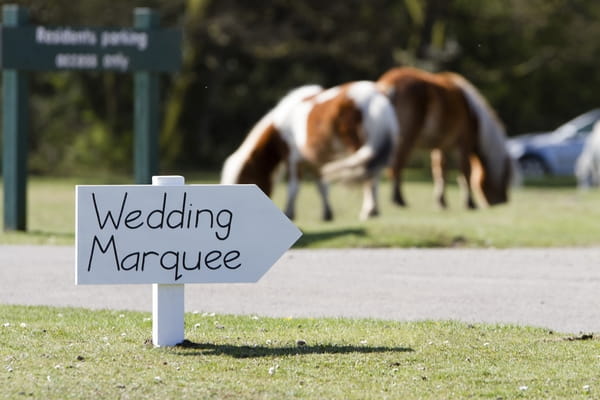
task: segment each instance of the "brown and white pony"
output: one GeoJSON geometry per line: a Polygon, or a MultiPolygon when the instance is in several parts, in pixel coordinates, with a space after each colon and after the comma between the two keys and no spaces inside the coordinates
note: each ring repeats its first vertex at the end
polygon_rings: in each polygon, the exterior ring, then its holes
{"type": "Polygon", "coordinates": [[[374,82],[361,81],[346,84],[326,90],[314,85],[297,88],[288,94],[254,126],[242,144],[225,162],[222,173],[221,184],[254,183],[270,196],[278,165],[286,162],[288,170],[288,192],[285,214],[292,219],[295,215],[295,202],[299,188],[299,169],[305,165],[314,172],[317,178],[317,184],[323,203],[323,220],[332,220],[333,214],[328,198],[328,181],[362,182],[364,190],[363,205],[359,216],[363,219],[377,215],[377,185],[380,171],[389,164],[390,157],[398,136],[397,122],[390,102],[377,88],[374,82]]]}
{"type": "Polygon", "coordinates": [[[508,202],[508,190],[513,170],[513,163],[505,147],[506,134],[503,126],[485,99],[474,86],[463,77],[455,73],[446,72],[434,74],[413,68],[394,68],[384,73],[377,82],[378,87],[387,94],[394,107],[402,133],[397,145],[391,167],[393,183],[393,201],[399,205],[405,206],[405,201],[401,191],[401,174],[411,152],[416,147],[430,150],[431,165],[434,182],[434,196],[441,207],[446,208],[445,189],[445,174],[447,167],[446,159],[449,151],[458,150],[461,175],[459,182],[465,193],[465,203],[468,208],[476,208],[473,194],[479,206],[488,206],[508,202]]]}

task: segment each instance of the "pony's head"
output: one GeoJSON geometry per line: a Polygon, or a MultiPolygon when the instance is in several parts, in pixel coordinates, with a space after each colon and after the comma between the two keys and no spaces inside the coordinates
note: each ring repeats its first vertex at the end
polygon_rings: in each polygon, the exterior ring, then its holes
{"type": "Polygon", "coordinates": [[[256,184],[263,192],[269,196],[272,191],[276,170],[280,163],[286,159],[289,151],[287,144],[273,124],[267,121],[261,120],[252,130],[240,148],[226,159],[222,170],[221,181],[222,184],[256,184]]]}
{"type": "Polygon", "coordinates": [[[471,158],[472,173],[471,178],[471,185],[481,205],[491,206],[508,202],[509,198],[509,188],[514,177],[514,166],[512,160],[508,155],[497,161],[497,165],[491,166],[489,160],[485,158],[482,154],[481,156],[471,158]]]}
{"type": "Polygon", "coordinates": [[[484,199],[480,199],[481,202],[491,206],[508,202],[509,198],[509,190],[512,180],[516,178],[515,167],[512,157],[509,154],[506,147],[506,136],[504,127],[491,108],[487,108],[484,115],[479,115],[479,124],[478,150],[482,173],[479,180],[479,186],[483,195],[484,199]]]}

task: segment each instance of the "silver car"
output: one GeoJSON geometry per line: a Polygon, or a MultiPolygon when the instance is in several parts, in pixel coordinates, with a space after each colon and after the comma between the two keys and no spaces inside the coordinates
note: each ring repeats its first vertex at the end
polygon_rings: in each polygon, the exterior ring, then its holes
{"type": "Polygon", "coordinates": [[[581,153],[586,139],[592,131],[595,122],[600,119],[600,109],[593,109],[567,122],[550,132],[525,134],[507,139],[507,148],[509,153],[518,163],[521,173],[525,177],[539,177],[548,175],[557,176],[573,176],[577,159],[581,153]]]}

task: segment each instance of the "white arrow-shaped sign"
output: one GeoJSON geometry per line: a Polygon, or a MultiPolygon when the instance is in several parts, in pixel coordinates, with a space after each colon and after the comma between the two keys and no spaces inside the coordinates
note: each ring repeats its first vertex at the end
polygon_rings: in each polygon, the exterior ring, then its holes
{"type": "Polygon", "coordinates": [[[172,186],[132,185],[110,185],[106,186],[77,186],[76,191],[76,284],[143,284],[152,283],[169,284],[257,282],[281,256],[302,235],[299,230],[256,185],[194,185],[172,186]]]}

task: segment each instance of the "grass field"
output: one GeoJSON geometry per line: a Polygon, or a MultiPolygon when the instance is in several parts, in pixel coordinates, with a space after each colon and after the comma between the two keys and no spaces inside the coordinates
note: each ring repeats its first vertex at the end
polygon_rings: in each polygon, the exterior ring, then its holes
{"type": "MultiPolygon", "coordinates": [[[[597,373],[600,357],[600,341],[591,335],[559,333],[541,329],[502,325],[466,324],[450,321],[403,322],[356,319],[282,319],[190,313],[186,314],[185,330],[186,346],[154,349],[151,343],[151,314],[121,311],[94,311],[81,309],[0,305],[0,399],[31,398],[56,399],[320,399],[443,399],[472,398],[587,399],[600,397],[600,378],[597,373]]],[[[481,247],[565,246],[596,246],[600,244],[600,191],[578,192],[572,182],[549,182],[514,189],[509,204],[485,210],[467,211],[462,208],[456,186],[449,187],[450,210],[440,211],[433,205],[430,181],[415,178],[407,183],[404,190],[411,207],[400,210],[389,203],[389,183],[381,184],[381,217],[363,223],[357,220],[362,196],[358,188],[335,186],[331,192],[337,220],[328,224],[320,221],[320,203],[313,185],[304,183],[299,197],[296,223],[305,234],[295,246],[311,248],[338,247],[414,247],[464,246],[481,247]]],[[[74,185],[129,183],[125,181],[31,178],[28,191],[28,233],[0,232],[0,243],[74,244],[74,185]]],[[[280,208],[284,204],[285,188],[278,186],[273,199],[280,208]]],[[[187,183],[213,183],[210,178],[187,179],[187,183]]]]}
{"type": "Polygon", "coordinates": [[[539,329],[500,325],[468,325],[455,322],[406,322],[336,319],[285,319],[197,314],[186,314],[186,346],[154,349],[148,342],[151,330],[150,315],[146,313],[12,306],[0,306],[0,399],[36,398],[51,399],[389,399],[451,399],[476,398],[505,399],[580,399],[597,398],[600,391],[600,378],[597,373],[600,356],[600,341],[588,335],[571,336],[539,329]]]}
{"type": "MultiPolygon", "coordinates": [[[[600,191],[579,192],[570,181],[550,181],[514,189],[509,204],[476,211],[465,210],[461,203],[461,196],[456,185],[450,185],[448,192],[450,210],[438,210],[432,201],[432,186],[429,180],[420,178],[408,181],[404,188],[409,207],[402,209],[391,204],[389,183],[384,180],[380,189],[381,216],[363,223],[357,218],[363,197],[359,187],[333,186],[331,194],[336,220],[328,223],[320,221],[321,209],[315,186],[309,182],[303,184],[298,201],[296,223],[304,233],[295,247],[319,248],[330,247],[440,247],[459,246],[482,247],[499,247],[594,246],[600,243],[600,191]]],[[[28,191],[28,233],[0,233],[0,243],[74,244],[74,188],[76,184],[124,183],[122,181],[44,178],[31,178],[28,191]]],[[[286,188],[279,184],[274,193],[274,203],[283,208],[286,188]]],[[[187,179],[187,183],[215,183],[215,177],[207,177],[187,179]]]]}

